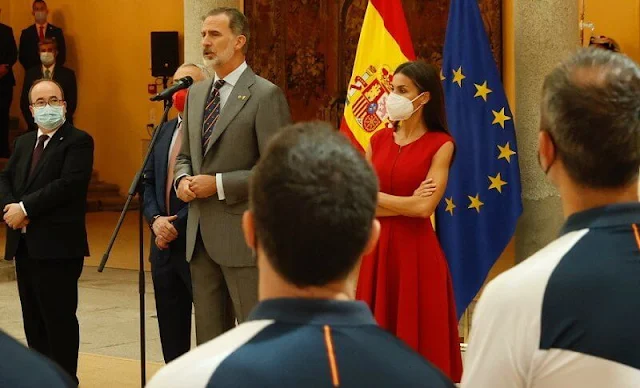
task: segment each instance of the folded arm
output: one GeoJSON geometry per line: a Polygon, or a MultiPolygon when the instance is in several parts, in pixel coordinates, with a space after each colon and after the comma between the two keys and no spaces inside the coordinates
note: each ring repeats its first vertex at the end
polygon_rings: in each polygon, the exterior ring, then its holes
{"type": "Polygon", "coordinates": [[[393,216],[398,215],[411,217],[428,218],[433,214],[445,191],[448,179],[449,170],[454,150],[454,146],[452,142],[448,142],[441,146],[432,159],[432,163],[426,178],[432,179],[436,187],[433,195],[427,197],[415,195],[411,196],[396,196],[381,192],[378,194],[378,205],[377,216],[393,216]]]}

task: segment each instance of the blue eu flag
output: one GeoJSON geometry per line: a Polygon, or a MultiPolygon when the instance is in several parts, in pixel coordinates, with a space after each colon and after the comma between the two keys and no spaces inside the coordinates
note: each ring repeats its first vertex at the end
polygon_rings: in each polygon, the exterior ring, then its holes
{"type": "Polygon", "coordinates": [[[476,0],[452,0],[446,34],[441,77],[445,94],[446,110],[449,128],[455,140],[456,152],[443,202],[438,208],[436,214],[436,229],[452,275],[458,318],[462,315],[483,284],[489,271],[513,236],[518,218],[522,211],[520,174],[514,124],[513,119],[476,0]]]}

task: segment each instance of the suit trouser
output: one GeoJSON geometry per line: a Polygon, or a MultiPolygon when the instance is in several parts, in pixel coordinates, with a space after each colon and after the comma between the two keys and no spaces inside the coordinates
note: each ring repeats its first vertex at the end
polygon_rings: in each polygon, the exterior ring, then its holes
{"type": "Polygon", "coordinates": [[[79,326],[76,314],[78,302],[78,281],[83,268],[84,258],[46,259],[36,259],[29,257],[24,239],[21,237],[16,257],[16,270],[18,287],[22,310],[26,338],[29,347],[48,357],[60,365],[70,376],[76,380],[79,344],[79,326]]]}
{"type": "Polygon", "coordinates": [[[12,100],[13,87],[0,86],[0,157],[9,157],[9,120],[10,108],[12,100]]]}
{"type": "Polygon", "coordinates": [[[152,260],[151,265],[157,315],[164,361],[168,363],[189,351],[191,346],[192,295],[189,265],[186,261],[184,251],[178,253],[174,253],[165,261],[152,260]]]}
{"type": "Polygon", "coordinates": [[[198,232],[194,251],[190,265],[195,313],[196,333],[196,341],[198,345],[202,344],[233,328],[234,324],[234,316],[240,324],[245,321],[258,300],[258,274],[256,266],[246,267],[228,267],[219,265],[210,257],[205,248],[200,233],[198,232]]]}

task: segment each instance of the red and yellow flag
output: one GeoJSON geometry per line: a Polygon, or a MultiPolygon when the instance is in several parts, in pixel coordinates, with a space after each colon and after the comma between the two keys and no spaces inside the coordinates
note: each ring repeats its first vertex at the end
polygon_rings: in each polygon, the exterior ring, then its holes
{"type": "Polygon", "coordinates": [[[367,148],[371,137],[376,131],[390,125],[387,116],[385,103],[390,90],[392,75],[396,67],[405,62],[415,59],[415,54],[402,6],[401,0],[370,0],[367,7],[358,44],[351,78],[348,87],[346,104],[340,130],[350,138],[354,144],[363,150],[367,148]]]}

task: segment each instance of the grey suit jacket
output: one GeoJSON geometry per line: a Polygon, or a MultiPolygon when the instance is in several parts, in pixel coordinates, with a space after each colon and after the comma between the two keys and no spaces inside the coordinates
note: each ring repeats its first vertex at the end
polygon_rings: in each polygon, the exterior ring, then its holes
{"type": "Polygon", "coordinates": [[[249,67],[242,74],[233,89],[212,132],[206,152],[202,153],[202,131],[205,105],[212,88],[213,79],[197,83],[190,88],[185,108],[183,127],[185,132],[181,151],[177,158],[174,176],[203,174],[210,175],[221,173],[225,197],[225,201],[220,201],[217,194],[209,198],[195,200],[190,203],[188,216],[186,257],[189,262],[193,255],[196,238],[199,229],[208,254],[220,265],[232,267],[255,266],[255,260],[244,240],[241,225],[242,214],[248,207],[248,185],[252,170],[266,146],[268,141],[277,131],[291,122],[290,112],[283,90],[255,74],[249,67]]]}

